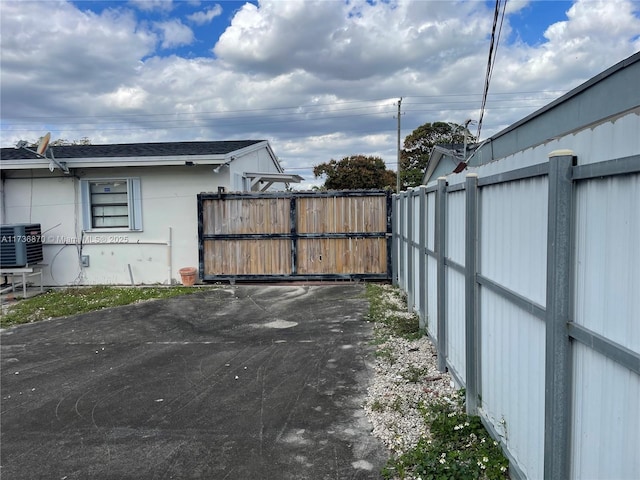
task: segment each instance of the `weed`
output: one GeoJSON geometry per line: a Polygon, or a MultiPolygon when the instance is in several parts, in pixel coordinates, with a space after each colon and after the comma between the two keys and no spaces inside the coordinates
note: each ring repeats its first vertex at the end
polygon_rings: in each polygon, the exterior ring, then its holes
{"type": "Polygon", "coordinates": [[[398,289],[384,288],[383,286],[375,284],[367,284],[366,289],[366,294],[369,301],[369,311],[368,318],[379,326],[384,327],[384,331],[377,334],[379,343],[383,343],[383,339],[392,336],[401,337],[410,340],[416,339],[422,337],[424,333],[420,328],[418,316],[414,313],[408,312],[406,306],[406,298],[398,289]]]}
{"type": "Polygon", "coordinates": [[[425,377],[429,371],[427,367],[420,368],[413,366],[409,366],[406,371],[402,372],[402,377],[407,381],[411,383],[417,383],[421,381],[425,377]]]}
{"type": "Polygon", "coordinates": [[[420,439],[416,446],[396,458],[389,461],[382,474],[386,478],[398,477],[402,479],[409,475],[427,480],[450,479],[508,479],[508,463],[501,450],[499,444],[490,437],[478,416],[467,416],[464,410],[464,395],[460,394],[454,402],[441,400],[420,406],[431,435],[420,439]]]}
{"type": "Polygon", "coordinates": [[[60,290],[53,290],[41,295],[20,301],[8,309],[7,313],[2,315],[0,319],[0,326],[4,327],[47,319],[67,316],[158,298],[166,298],[196,292],[200,290],[187,287],[178,287],[164,288],[160,287],[138,288],[100,286],[82,288],[71,288],[60,290]]]}
{"type": "Polygon", "coordinates": [[[403,399],[398,396],[394,398],[394,399],[389,405],[389,409],[395,411],[399,413],[403,413],[403,399]]]}
{"type": "Polygon", "coordinates": [[[396,359],[395,358],[393,354],[393,350],[392,349],[387,347],[383,347],[376,350],[374,354],[376,358],[383,360],[392,365],[394,364],[396,359]]]}
{"type": "MultiPolygon", "coordinates": [[[[466,415],[464,405],[464,389],[453,400],[443,397],[426,397],[418,406],[428,433],[420,438],[415,445],[389,461],[382,472],[384,478],[419,478],[423,480],[465,480],[469,479],[490,480],[508,479],[508,461],[504,456],[498,443],[490,437],[479,417],[466,415]]],[[[398,289],[371,284],[366,287],[370,304],[369,319],[375,323],[376,338],[374,344],[378,347],[376,355],[378,359],[384,359],[393,364],[396,360],[392,349],[383,344],[395,336],[410,340],[417,339],[425,334],[419,328],[418,316],[407,311],[406,298],[398,289]]],[[[397,395],[389,403],[376,399],[370,407],[374,411],[393,410],[401,413],[407,409],[407,399],[397,395]]],[[[409,365],[401,374],[403,380],[413,383],[420,383],[428,373],[427,369],[409,365]]]]}

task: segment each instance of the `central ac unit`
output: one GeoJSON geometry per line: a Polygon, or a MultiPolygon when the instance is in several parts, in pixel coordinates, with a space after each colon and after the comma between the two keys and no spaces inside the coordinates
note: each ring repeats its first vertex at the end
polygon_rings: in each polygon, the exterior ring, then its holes
{"type": "Polygon", "coordinates": [[[2,268],[17,267],[24,267],[30,264],[35,264],[43,260],[42,236],[40,224],[30,224],[22,223],[20,224],[4,224],[0,226],[0,264],[2,268]]]}

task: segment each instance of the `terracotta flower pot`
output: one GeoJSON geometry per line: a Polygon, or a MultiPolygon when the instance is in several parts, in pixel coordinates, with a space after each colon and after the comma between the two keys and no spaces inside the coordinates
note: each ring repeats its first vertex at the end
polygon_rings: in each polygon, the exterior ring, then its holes
{"type": "Polygon", "coordinates": [[[197,269],[193,267],[185,267],[178,270],[181,276],[182,284],[185,286],[192,286],[195,284],[197,272],[197,269]]]}

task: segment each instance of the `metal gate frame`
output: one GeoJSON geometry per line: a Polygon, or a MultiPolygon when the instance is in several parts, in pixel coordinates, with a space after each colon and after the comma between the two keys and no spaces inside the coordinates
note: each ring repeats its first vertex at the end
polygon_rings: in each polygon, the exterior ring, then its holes
{"type": "Polygon", "coordinates": [[[263,281],[268,282],[342,280],[371,280],[384,281],[392,279],[392,197],[390,191],[378,190],[354,190],[350,191],[292,192],[236,193],[201,193],[197,195],[198,224],[199,272],[202,281],[207,282],[227,281],[231,283],[246,281],[250,282],[263,281]],[[320,233],[299,233],[297,226],[297,202],[298,198],[321,197],[365,197],[368,196],[386,197],[386,231],[372,232],[320,233]],[[343,238],[384,238],[386,242],[386,273],[310,274],[299,274],[297,270],[298,261],[297,252],[297,244],[300,239],[316,239],[343,238]],[[291,274],[258,274],[218,275],[208,274],[205,270],[205,253],[204,245],[206,240],[245,240],[262,238],[290,240],[291,268],[291,274]],[[203,203],[207,200],[231,200],[234,199],[290,199],[290,233],[264,234],[260,233],[246,234],[204,234],[204,212],[203,203]]]}

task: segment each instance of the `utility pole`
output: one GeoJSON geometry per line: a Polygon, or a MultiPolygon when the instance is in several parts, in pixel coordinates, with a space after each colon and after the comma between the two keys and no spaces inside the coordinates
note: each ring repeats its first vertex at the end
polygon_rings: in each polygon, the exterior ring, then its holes
{"type": "Polygon", "coordinates": [[[400,148],[401,142],[400,138],[401,132],[401,106],[402,98],[401,96],[398,102],[397,127],[397,193],[399,194],[401,190],[401,182],[400,178],[401,170],[401,146],[400,148]]]}

